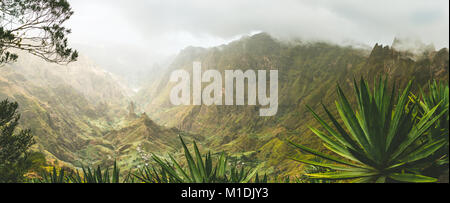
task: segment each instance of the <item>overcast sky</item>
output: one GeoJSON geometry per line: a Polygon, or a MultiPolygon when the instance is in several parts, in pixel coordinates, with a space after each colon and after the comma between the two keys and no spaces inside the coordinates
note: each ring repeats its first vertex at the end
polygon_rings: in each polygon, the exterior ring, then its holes
{"type": "Polygon", "coordinates": [[[189,45],[209,47],[226,43],[243,35],[260,31],[267,32],[279,38],[296,38],[320,40],[325,40],[337,43],[346,43],[350,42],[366,44],[372,46],[376,43],[391,44],[395,36],[419,39],[426,43],[432,43],[438,48],[449,47],[449,0],[299,0],[116,0],[69,0],[75,13],[67,25],[72,28],[71,41],[75,46],[90,53],[103,54],[108,57],[116,57],[120,53],[119,49],[130,50],[122,58],[126,64],[130,57],[135,57],[134,52],[142,59],[152,61],[161,56],[175,54],[181,49],[189,45]]]}

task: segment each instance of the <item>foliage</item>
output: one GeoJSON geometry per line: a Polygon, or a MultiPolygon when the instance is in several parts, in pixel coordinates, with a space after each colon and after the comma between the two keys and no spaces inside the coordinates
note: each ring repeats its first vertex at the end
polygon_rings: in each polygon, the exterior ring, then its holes
{"type": "Polygon", "coordinates": [[[109,168],[103,171],[99,165],[97,168],[86,167],[82,167],[82,174],[78,170],[74,171],[70,171],[69,169],[61,168],[59,170],[54,166],[51,171],[40,171],[41,178],[35,178],[30,180],[30,182],[37,183],[125,183],[134,182],[134,180],[129,173],[121,182],[120,170],[117,166],[117,164],[115,161],[112,171],[111,173],[109,168]]]}
{"type": "MultiPolygon", "coordinates": [[[[449,148],[449,111],[448,113],[449,105],[449,86],[443,82],[432,81],[428,85],[428,90],[426,94],[421,88],[420,91],[422,96],[422,100],[418,102],[420,105],[420,112],[421,116],[424,116],[432,110],[434,106],[438,106],[436,112],[440,112],[445,111],[446,113],[437,121],[435,125],[431,127],[427,135],[426,139],[430,142],[434,142],[443,139],[447,140],[445,146],[440,149],[430,156],[424,164],[431,163],[433,165],[425,165],[426,168],[423,172],[428,175],[438,178],[439,175],[445,173],[449,168],[449,154],[448,156],[449,148]]],[[[416,101],[416,97],[412,94],[412,101],[416,101]]]]}
{"type": "MultiPolygon", "coordinates": [[[[234,157],[238,154],[246,154],[250,151],[254,152],[251,159],[258,165],[263,165],[271,177],[301,172],[295,163],[287,162],[285,158],[294,152],[281,140],[293,138],[301,141],[312,149],[323,150],[319,141],[308,134],[306,125],[317,126],[310,113],[303,109],[298,110],[299,106],[319,104],[322,100],[329,107],[335,98],[333,88],[329,88],[337,82],[344,83],[350,75],[367,75],[373,75],[384,71],[402,84],[409,78],[415,77],[417,82],[421,85],[428,80],[430,76],[435,77],[439,73],[448,74],[448,49],[442,52],[443,59],[432,54],[425,59],[412,60],[393,54],[397,52],[392,49],[386,49],[378,56],[375,48],[369,59],[359,50],[326,44],[303,44],[287,46],[259,35],[218,48],[213,48],[201,55],[191,53],[181,54],[179,58],[186,61],[177,60],[171,69],[192,68],[192,59],[199,60],[218,68],[230,67],[244,69],[251,67],[255,69],[267,70],[275,68],[280,70],[280,104],[277,116],[262,119],[255,112],[259,107],[205,106],[189,106],[170,109],[152,102],[145,110],[150,113],[152,109],[157,112],[151,112],[153,118],[170,126],[180,126],[183,130],[202,135],[208,135],[204,140],[198,139],[212,150],[225,151],[234,157]],[[158,111],[163,117],[158,116],[158,111]]],[[[151,146],[145,148],[166,153],[177,142],[176,137],[168,133],[162,134],[159,128],[148,125],[134,124],[125,126],[120,130],[112,130],[112,126],[117,126],[120,114],[114,113],[108,114],[108,125],[104,124],[103,119],[85,118],[92,105],[87,101],[96,100],[95,97],[72,94],[70,88],[60,88],[56,91],[49,89],[43,89],[39,86],[27,87],[27,95],[16,89],[26,87],[22,86],[22,73],[13,75],[2,75],[8,85],[17,85],[15,89],[8,88],[0,90],[0,95],[13,96],[24,108],[33,110],[24,114],[23,119],[27,119],[26,124],[40,140],[40,146],[60,159],[69,161],[73,164],[79,160],[89,160],[95,163],[112,154],[116,149],[121,150],[118,159],[122,170],[128,170],[127,166],[132,166],[137,159],[132,146],[143,143],[151,146]],[[96,144],[82,145],[92,134],[96,144]],[[103,133],[110,130],[110,136],[97,136],[103,133]],[[79,150],[71,146],[84,146],[79,150]],[[68,122],[53,122],[61,119],[68,122]],[[100,122],[101,131],[97,129],[100,122]],[[47,117],[51,114],[51,120],[47,117]]],[[[160,91],[158,98],[151,100],[165,102],[167,92],[160,91]]],[[[142,97],[145,101],[138,102],[142,104],[148,103],[149,94],[142,97]]],[[[152,99],[156,93],[152,91],[157,88],[151,87],[143,88],[152,92],[152,99]]],[[[28,78],[24,71],[24,78],[28,78]]],[[[158,167],[158,174],[162,169],[158,167]]],[[[347,91],[346,86],[342,91],[347,91]]],[[[189,168],[184,169],[189,173],[189,168]]]]}
{"type": "Polygon", "coordinates": [[[102,170],[100,166],[99,165],[96,169],[94,168],[86,167],[82,167],[83,175],[82,177],[78,171],[76,171],[71,177],[70,175],[71,181],[71,182],[78,183],[120,183],[120,170],[117,166],[117,164],[115,161],[112,171],[112,173],[110,173],[110,169],[108,167],[102,174],[102,170]]]}
{"type": "Polygon", "coordinates": [[[67,0],[0,0],[0,64],[15,61],[18,57],[18,55],[9,51],[11,49],[24,50],[49,62],[66,64],[77,59],[78,55],[77,51],[68,47],[67,35],[71,33],[71,30],[61,25],[66,21],[74,14],[67,0]]]}
{"type": "Polygon", "coordinates": [[[420,91],[422,95],[422,101],[420,101],[421,113],[423,115],[425,115],[431,111],[434,107],[438,105],[437,112],[441,112],[445,111],[445,113],[437,123],[436,121],[436,126],[430,130],[432,130],[428,136],[430,140],[435,140],[445,138],[448,140],[449,126],[449,112],[445,110],[449,109],[449,88],[448,83],[433,81],[434,82],[429,82],[428,87],[428,91],[427,95],[422,89],[420,91]]]}
{"type": "Polygon", "coordinates": [[[23,176],[33,166],[32,159],[29,158],[29,149],[35,142],[32,135],[29,130],[22,130],[17,133],[15,133],[17,125],[19,124],[20,114],[17,113],[18,104],[15,102],[9,102],[8,100],[0,101],[0,182],[19,182],[23,181],[23,176]]]}
{"type": "Polygon", "coordinates": [[[44,154],[40,152],[31,152],[27,154],[27,159],[31,162],[31,166],[30,170],[36,172],[40,170],[47,165],[47,161],[46,158],[44,154]]]}
{"type": "Polygon", "coordinates": [[[206,154],[204,161],[197,147],[196,143],[194,143],[195,154],[195,158],[192,156],[182,138],[180,137],[185,153],[186,161],[187,159],[188,169],[183,169],[177,161],[171,155],[171,161],[164,161],[153,154],[157,167],[153,167],[147,166],[139,170],[134,174],[129,173],[122,181],[120,171],[115,161],[111,174],[109,168],[103,171],[99,165],[95,170],[89,167],[82,167],[82,174],[78,170],[73,171],[63,168],[58,169],[54,167],[49,171],[41,171],[40,178],[31,179],[30,182],[37,183],[132,183],[136,182],[151,183],[249,183],[254,176],[254,183],[263,183],[267,182],[267,176],[259,177],[257,173],[257,169],[252,170],[248,170],[243,167],[239,169],[236,165],[232,165],[231,169],[227,169],[228,163],[227,158],[223,152],[214,166],[211,153],[206,154]]]}
{"type": "MultiPolygon", "coordinates": [[[[334,181],[323,179],[317,179],[311,178],[307,175],[304,174],[313,174],[330,172],[334,172],[334,170],[324,167],[312,165],[307,165],[306,167],[305,165],[304,173],[305,173],[295,180],[298,183],[331,183],[334,181]]],[[[312,160],[316,162],[323,162],[323,160],[318,158],[316,158],[312,160]]]]}
{"type": "MultiPolygon", "coordinates": [[[[196,143],[193,144],[194,148],[195,157],[191,154],[184,141],[180,135],[180,139],[184,149],[184,155],[186,159],[187,167],[184,168],[170,155],[170,161],[164,160],[154,155],[153,156],[154,161],[156,162],[158,167],[149,167],[147,166],[142,169],[140,169],[138,175],[134,175],[142,181],[148,183],[249,183],[258,170],[257,169],[251,170],[247,170],[243,165],[240,169],[235,165],[237,164],[231,165],[231,169],[227,169],[228,163],[228,159],[224,153],[221,154],[218,160],[213,163],[212,155],[209,153],[202,156],[200,153],[196,143]]],[[[261,179],[257,176],[254,182],[262,182],[267,181],[267,176],[261,179]]]]}
{"type": "MultiPolygon", "coordinates": [[[[170,66],[170,70],[181,69],[192,70],[192,61],[201,61],[205,69],[212,68],[222,72],[226,69],[247,69],[264,70],[275,69],[279,70],[279,103],[277,115],[272,117],[260,118],[257,113],[259,106],[174,106],[164,104],[170,103],[167,96],[173,86],[164,79],[170,76],[170,71],[158,82],[150,84],[138,93],[140,98],[137,102],[143,104],[143,110],[152,115],[152,119],[170,126],[179,126],[182,130],[201,135],[208,135],[204,143],[212,150],[227,151],[231,157],[244,152],[256,151],[253,161],[264,165],[264,169],[271,177],[298,174],[302,172],[295,162],[284,161],[294,153],[294,149],[281,140],[288,139],[297,143],[301,143],[318,150],[325,150],[321,143],[316,137],[312,136],[307,126],[318,127],[317,123],[307,109],[301,108],[306,105],[316,108],[321,102],[328,107],[333,105],[336,97],[334,89],[336,83],[345,84],[352,83],[351,77],[370,76],[384,74],[388,75],[399,85],[403,86],[407,84],[410,78],[415,78],[415,86],[422,86],[432,77],[448,81],[448,49],[443,49],[423,57],[412,60],[401,52],[387,46],[378,45],[374,47],[372,51],[348,46],[344,47],[327,43],[309,43],[305,42],[291,43],[285,43],[277,41],[265,33],[260,33],[217,48],[208,49],[194,48],[182,50],[170,66]],[[150,97],[153,102],[147,102],[150,97]]],[[[342,85],[343,91],[352,92],[350,85],[342,85]]],[[[419,89],[413,88],[414,93],[419,89]]],[[[335,112],[334,108],[330,111],[335,112]]]]}
{"type": "Polygon", "coordinates": [[[55,166],[51,169],[53,170],[48,172],[46,171],[41,172],[41,178],[34,178],[29,182],[38,183],[65,183],[69,182],[70,178],[66,175],[66,172],[64,168],[62,168],[58,171],[55,166]]]}
{"type": "Polygon", "coordinates": [[[395,96],[396,88],[394,83],[390,95],[387,89],[387,78],[383,82],[380,77],[379,83],[375,82],[372,93],[367,82],[361,79],[359,87],[354,80],[354,86],[358,109],[354,111],[338,84],[337,90],[338,98],[336,106],[345,127],[341,125],[323,104],[323,108],[335,127],[334,129],[314,112],[311,108],[308,108],[327,133],[321,131],[315,128],[310,128],[324,143],[326,148],[342,157],[338,158],[292,142],[291,144],[301,150],[315,155],[337,164],[328,164],[302,159],[294,159],[297,161],[308,164],[332,169],[337,171],[307,175],[312,178],[341,180],[352,179],[358,182],[436,182],[435,178],[421,175],[418,163],[429,157],[445,145],[446,139],[421,143],[417,142],[449,109],[445,109],[439,112],[438,108],[442,103],[433,107],[421,117],[414,114],[418,105],[409,103],[408,96],[412,84],[411,80],[401,95],[395,96]]]}

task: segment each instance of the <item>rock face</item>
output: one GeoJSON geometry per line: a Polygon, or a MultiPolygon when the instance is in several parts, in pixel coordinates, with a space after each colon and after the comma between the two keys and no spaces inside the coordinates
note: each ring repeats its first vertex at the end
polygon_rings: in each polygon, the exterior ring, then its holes
{"type": "Polygon", "coordinates": [[[16,101],[20,104],[21,122],[23,128],[31,128],[38,143],[34,148],[46,153],[47,157],[71,166],[109,164],[117,160],[120,166],[128,169],[148,161],[148,154],[153,153],[164,156],[171,152],[176,157],[181,153],[178,135],[182,135],[189,144],[194,140],[198,141],[202,149],[214,152],[226,151],[252,167],[263,165],[263,174],[297,175],[302,170],[302,166],[287,159],[298,154],[284,140],[290,140],[319,149],[323,144],[309,131],[308,126],[317,126],[310,113],[306,110],[305,105],[309,105],[323,115],[320,109],[321,103],[331,108],[332,113],[336,113],[334,106],[336,83],[340,84],[343,90],[352,95],[352,80],[361,76],[368,77],[370,83],[375,75],[385,75],[402,87],[410,78],[415,78],[415,90],[432,78],[448,81],[449,65],[449,54],[447,49],[436,51],[430,48],[419,54],[398,49],[400,41],[393,47],[377,45],[371,50],[366,50],[323,43],[307,43],[291,44],[279,41],[264,33],[241,39],[226,45],[207,49],[203,48],[189,47],[182,51],[164,71],[159,71],[153,75],[153,79],[135,95],[119,77],[104,71],[86,58],[81,57],[79,61],[68,66],[60,66],[43,62],[39,59],[22,53],[18,62],[0,67],[0,99],[6,98],[16,101]],[[259,117],[259,106],[171,106],[169,94],[174,84],[168,83],[170,74],[173,70],[182,69],[192,72],[192,61],[201,61],[203,71],[210,69],[219,70],[223,75],[225,70],[235,69],[248,70],[279,70],[279,103],[277,115],[272,117],[259,117]]]}
{"type": "MultiPolygon", "coordinates": [[[[117,153],[123,146],[132,144],[131,140],[123,138],[117,134],[114,139],[106,139],[104,135],[125,126],[129,129],[134,127],[140,130],[135,132],[142,135],[135,138],[132,142],[138,142],[140,138],[150,140],[154,134],[162,132],[161,136],[165,136],[165,140],[177,140],[177,132],[161,129],[148,119],[139,123],[133,121],[139,118],[134,111],[134,105],[131,113],[128,108],[131,92],[121,81],[118,77],[101,69],[87,59],[82,57],[76,62],[67,66],[62,66],[46,63],[37,58],[21,53],[18,62],[0,67],[0,99],[7,99],[19,102],[22,117],[20,121],[22,128],[31,128],[37,143],[34,148],[45,153],[50,160],[56,160],[70,166],[106,164],[120,158],[125,153],[117,153]],[[138,123],[144,127],[138,127],[138,123]]],[[[166,142],[155,141],[154,146],[166,142]]]]}
{"type": "Polygon", "coordinates": [[[205,145],[216,151],[224,150],[238,156],[252,157],[255,165],[263,164],[268,173],[275,173],[289,175],[297,174],[301,167],[296,163],[290,162],[287,158],[297,153],[282,140],[289,139],[314,147],[321,147],[320,143],[312,134],[307,126],[318,126],[306,109],[304,105],[308,105],[318,110],[321,102],[330,107],[334,107],[336,82],[340,84],[350,96],[353,92],[351,88],[353,78],[364,76],[371,80],[377,75],[386,75],[400,86],[406,83],[409,79],[414,78],[417,84],[416,88],[432,78],[448,80],[448,49],[424,52],[422,56],[411,57],[411,53],[403,51],[398,51],[387,46],[377,45],[370,51],[347,47],[342,47],[324,43],[305,43],[294,45],[280,42],[263,33],[242,39],[223,46],[207,49],[190,47],[184,50],[176,57],[166,73],[162,76],[160,81],[154,83],[143,89],[139,94],[146,94],[149,98],[144,102],[138,101],[145,111],[158,123],[205,136],[205,145]],[[193,60],[202,62],[203,71],[210,69],[218,70],[222,73],[228,69],[241,69],[266,70],[277,69],[279,73],[279,109],[277,115],[272,117],[259,117],[259,106],[171,106],[169,94],[175,83],[169,83],[169,76],[173,70],[182,69],[191,73],[193,60]]]}

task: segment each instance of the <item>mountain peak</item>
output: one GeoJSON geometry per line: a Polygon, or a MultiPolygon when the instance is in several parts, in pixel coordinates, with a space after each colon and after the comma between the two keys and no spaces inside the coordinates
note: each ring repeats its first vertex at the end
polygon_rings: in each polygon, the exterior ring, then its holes
{"type": "Polygon", "coordinates": [[[141,114],[139,119],[143,121],[152,121],[146,113],[145,112],[141,114]]]}

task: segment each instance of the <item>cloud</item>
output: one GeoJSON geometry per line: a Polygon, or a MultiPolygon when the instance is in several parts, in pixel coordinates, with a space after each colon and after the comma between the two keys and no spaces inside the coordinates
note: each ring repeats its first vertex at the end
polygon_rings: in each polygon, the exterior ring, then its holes
{"type": "Polygon", "coordinates": [[[449,47],[449,0],[398,0],[394,1],[384,0],[282,0],[144,0],[135,0],[131,1],[121,0],[112,1],[108,0],[71,0],[75,13],[69,24],[73,30],[72,41],[79,44],[87,44],[106,47],[117,45],[122,45],[146,52],[152,58],[176,53],[181,49],[189,45],[200,46],[213,46],[228,42],[238,36],[256,31],[264,31],[281,38],[296,38],[331,41],[337,43],[341,43],[350,41],[373,46],[376,42],[390,45],[396,36],[421,39],[424,43],[432,43],[438,48],[449,47]]]}

